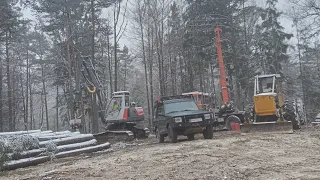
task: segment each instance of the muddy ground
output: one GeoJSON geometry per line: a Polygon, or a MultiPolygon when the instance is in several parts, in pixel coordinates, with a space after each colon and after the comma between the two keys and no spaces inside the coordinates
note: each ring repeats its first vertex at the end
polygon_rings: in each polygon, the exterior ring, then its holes
{"type": "Polygon", "coordinates": [[[131,145],[127,145],[120,143],[115,145],[113,150],[92,154],[88,154],[77,157],[60,159],[40,165],[1,173],[0,179],[28,179],[32,180],[41,179],[58,179],[62,180],[71,179],[83,180],[92,179],[102,179],[106,180],[119,179],[135,179],[139,180],[160,179],[175,179],[179,180],[184,179],[240,179],[320,179],[320,128],[310,127],[306,127],[292,134],[241,134],[233,132],[223,132],[215,133],[214,140],[205,140],[200,136],[193,141],[186,141],[184,137],[181,137],[182,141],[175,144],[166,143],[162,144],[157,144],[154,137],[149,138],[148,140],[136,142],[131,145]]]}

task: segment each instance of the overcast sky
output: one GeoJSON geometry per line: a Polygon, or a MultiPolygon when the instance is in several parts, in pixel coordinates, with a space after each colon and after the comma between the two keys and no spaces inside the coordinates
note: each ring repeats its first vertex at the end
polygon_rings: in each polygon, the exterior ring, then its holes
{"type": "MultiPolygon", "coordinates": [[[[295,29],[293,28],[292,27],[293,22],[289,19],[284,16],[282,16],[280,21],[282,26],[284,27],[286,32],[289,33],[295,34],[295,29]]],[[[285,13],[288,9],[292,8],[290,2],[289,4],[288,0],[279,0],[279,2],[277,6],[277,8],[285,13]]],[[[130,32],[128,28],[127,31],[125,35],[120,41],[121,48],[123,45],[127,45],[129,48],[133,46],[132,45],[127,37],[128,36],[130,36],[129,32],[130,32]]],[[[31,19],[35,19],[34,18],[30,9],[25,9],[24,12],[24,16],[31,19]]],[[[266,0],[249,0],[259,6],[265,6],[265,4],[266,0]]],[[[292,38],[290,41],[290,44],[296,44],[296,38],[292,38]]],[[[133,0],[128,0],[131,1],[135,1],[133,0]]],[[[130,25],[127,26],[130,27],[130,25]]]]}

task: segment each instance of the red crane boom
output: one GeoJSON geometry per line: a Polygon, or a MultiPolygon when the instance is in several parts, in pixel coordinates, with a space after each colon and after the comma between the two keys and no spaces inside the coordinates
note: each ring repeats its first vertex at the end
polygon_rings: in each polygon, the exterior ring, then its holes
{"type": "Polygon", "coordinates": [[[216,36],[216,47],[218,56],[218,60],[220,73],[220,77],[219,84],[221,85],[222,97],[223,103],[226,104],[229,102],[228,90],[227,87],[226,76],[223,59],[222,53],[222,49],[220,33],[222,32],[222,29],[220,28],[216,28],[214,29],[216,36]]]}

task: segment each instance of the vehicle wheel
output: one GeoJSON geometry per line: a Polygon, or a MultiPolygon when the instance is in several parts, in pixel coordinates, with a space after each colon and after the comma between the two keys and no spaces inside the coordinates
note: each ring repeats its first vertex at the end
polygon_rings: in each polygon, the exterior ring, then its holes
{"type": "Polygon", "coordinates": [[[195,135],[193,134],[189,134],[188,136],[187,134],[188,140],[194,140],[195,139],[195,135]]]}
{"type": "Polygon", "coordinates": [[[156,137],[159,143],[164,143],[164,135],[161,135],[159,130],[157,127],[156,132],[156,137]]]}
{"type": "Polygon", "coordinates": [[[176,131],[173,129],[171,125],[169,125],[168,130],[168,136],[171,143],[176,143],[177,141],[177,136],[178,136],[176,131]]]}
{"type": "Polygon", "coordinates": [[[283,116],[285,120],[293,122],[292,123],[294,131],[295,130],[297,130],[301,128],[300,122],[297,118],[294,106],[292,102],[288,101],[289,102],[285,102],[284,111],[284,112],[283,116]]]}
{"type": "Polygon", "coordinates": [[[210,126],[207,126],[203,133],[204,139],[212,139],[213,137],[213,125],[208,125],[210,126]]]}
{"type": "Polygon", "coordinates": [[[236,115],[233,115],[229,116],[226,120],[226,126],[229,131],[231,131],[232,130],[231,123],[239,123],[240,125],[241,122],[239,118],[240,117],[234,116],[236,115]]]}

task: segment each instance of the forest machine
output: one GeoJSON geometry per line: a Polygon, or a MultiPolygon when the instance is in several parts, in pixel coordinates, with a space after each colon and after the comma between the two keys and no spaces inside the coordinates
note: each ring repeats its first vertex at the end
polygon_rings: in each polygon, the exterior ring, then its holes
{"type": "Polygon", "coordinates": [[[269,74],[265,75],[259,75],[255,77],[254,88],[254,98],[253,117],[241,125],[241,132],[247,133],[250,132],[270,132],[289,133],[293,133],[293,130],[300,128],[300,120],[297,120],[297,109],[292,101],[284,100],[284,96],[281,81],[281,76],[278,74],[269,74]]]}
{"type": "MultiPolygon", "coordinates": [[[[244,116],[244,111],[238,111],[234,106],[233,102],[229,100],[229,94],[227,84],[225,68],[223,58],[222,51],[222,47],[220,34],[222,31],[222,29],[218,27],[214,29],[216,36],[216,46],[218,57],[218,63],[219,67],[220,75],[219,83],[221,88],[222,101],[222,105],[220,107],[215,104],[211,106],[214,107],[210,110],[213,110],[217,119],[217,121],[214,125],[214,130],[232,130],[232,123],[234,123],[239,124],[244,122],[245,121],[244,116]]],[[[198,99],[199,93],[191,92],[189,93],[183,93],[183,95],[190,95],[196,100],[197,104],[201,107],[204,105],[200,103],[198,99]]],[[[206,95],[203,93],[201,93],[201,95],[206,95]]],[[[213,104],[214,100],[210,102],[213,104]]]]}
{"type": "MultiPolygon", "coordinates": [[[[79,97],[82,93],[80,86],[80,72],[82,75],[86,82],[86,86],[83,87],[90,96],[91,100],[91,109],[90,113],[93,120],[92,125],[93,133],[98,142],[113,141],[132,140],[135,138],[145,138],[149,136],[149,129],[143,125],[144,121],[144,111],[142,107],[138,107],[133,103],[130,102],[130,92],[124,91],[114,92],[110,101],[108,102],[106,94],[103,90],[103,86],[95,69],[92,62],[89,58],[84,58],[81,63],[80,57],[78,57],[77,76],[77,87],[76,102],[79,102],[79,97]],[[97,122],[100,118],[101,123],[97,122]]],[[[79,105],[75,107],[79,109],[79,105]]]]}

